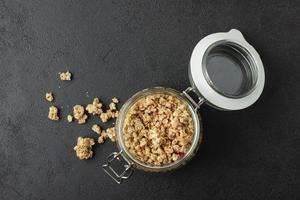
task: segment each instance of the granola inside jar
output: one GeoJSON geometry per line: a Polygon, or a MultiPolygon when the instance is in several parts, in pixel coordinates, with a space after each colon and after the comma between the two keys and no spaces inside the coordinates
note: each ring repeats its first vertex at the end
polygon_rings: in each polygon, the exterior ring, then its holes
{"type": "Polygon", "coordinates": [[[125,158],[132,162],[135,167],[147,171],[161,172],[175,169],[185,164],[195,153],[202,139],[202,134],[200,131],[200,117],[188,100],[182,94],[175,90],[167,88],[158,87],[140,91],[132,97],[123,105],[116,123],[116,130],[117,144],[125,158]]]}
{"type": "Polygon", "coordinates": [[[126,114],[122,132],[126,147],[130,154],[140,161],[152,165],[160,166],[174,162],[180,159],[186,154],[190,147],[194,136],[194,127],[193,120],[186,104],[176,97],[176,96],[168,94],[159,94],[153,94],[143,97],[133,104],[126,114]]]}

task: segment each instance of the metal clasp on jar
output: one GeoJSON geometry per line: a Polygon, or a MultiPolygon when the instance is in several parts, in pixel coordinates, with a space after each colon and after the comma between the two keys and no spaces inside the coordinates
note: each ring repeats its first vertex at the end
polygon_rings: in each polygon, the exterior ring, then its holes
{"type": "Polygon", "coordinates": [[[201,97],[199,97],[197,93],[196,93],[194,88],[193,87],[189,87],[183,91],[182,94],[193,104],[195,112],[197,112],[202,104],[205,102],[205,99],[201,97]],[[195,101],[190,95],[191,91],[192,92],[198,97],[198,102],[195,101]]]}
{"type": "Polygon", "coordinates": [[[119,152],[114,152],[110,154],[107,158],[107,162],[103,165],[102,166],[103,170],[116,182],[119,184],[121,184],[123,180],[127,179],[131,176],[133,172],[133,168],[132,167],[133,165],[134,164],[129,161],[122,155],[122,150],[119,152]],[[120,165],[121,161],[122,163],[122,159],[125,161],[126,164],[122,165],[124,166],[124,170],[122,173],[118,173],[111,165],[114,161],[118,161],[120,165]],[[123,158],[121,159],[120,156],[123,158]]]}

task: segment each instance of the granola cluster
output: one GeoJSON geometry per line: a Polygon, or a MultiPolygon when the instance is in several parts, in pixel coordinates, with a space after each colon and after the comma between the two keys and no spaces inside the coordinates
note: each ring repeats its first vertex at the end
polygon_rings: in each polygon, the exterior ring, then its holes
{"type": "Polygon", "coordinates": [[[116,135],[115,128],[113,127],[109,128],[106,128],[108,129],[102,131],[100,137],[98,139],[98,143],[100,144],[104,143],[107,138],[108,138],[113,142],[117,141],[116,140],[116,135]]]}
{"type": "Polygon", "coordinates": [[[85,123],[88,116],[85,114],[85,110],[83,106],[79,105],[75,105],[73,108],[73,116],[78,122],[78,124],[82,124],[85,123]]]}
{"type": "Polygon", "coordinates": [[[101,127],[99,125],[95,124],[92,126],[92,129],[95,133],[100,134],[101,134],[101,127]]]}
{"type": "Polygon", "coordinates": [[[123,137],[125,145],[128,150],[134,157],[142,162],[152,165],[159,166],[174,162],[184,156],[191,146],[194,134],[194,126],[192,117],[186,105],[181,100],[174,96],[165,94],[155,94],[153,95],[149,95],[139,100],[131,107],[126,115],[123,127],[123,137]]]}
{"type": "Polygon", "coordinates": [[[50,102],[52,102],[54,99],[53,93],[51,92],[47,92],[45,96],[46,100],[50,102]]]}
{"type": "Polygon", "coordinates": [[[86,138],[78,137],[77,141],[77,145],[74,148],[74,149],[76,152],[76,156],[80,159],[88,159],[92,157],[93,155],[92,146],[95,144],[94,139],[90,138],[86,138]]]}
{"type": "Polygon", "coordinates": [[[64,72],[59,72],[59,74],[60,80],[65,81],[70,81],[72,76],[72,74],[68,71],[64,72]]]}
{"type": "Polygon", "coordinates": [[[88,104],[86,107],[86,109],[88,113],[93,115],[100,114],[103,112],[102,109],[102,103],[100,103],[99,98],[95,97],[92,103],[93,104],[88,104]]]}
{"type": "Polygon", "coordinates": [[[109,110],[107,110],[107,111],[100,114],[100,118],[103,123],[104,123],[110,120],[111,119],[117,118],[119,116],[119,112],[116,107],[119,102],[117,98],[115,96],[113,99],[112,97],[112,101],[109,105],[109,110]]]}
{"type": "Polygon", "coordinates": [[[59,120],[58,112],[58,108],[54,106],[50,106],[49,109],[48,117],[50,120],[54,120],[55,121],[59,120]]]}
{"type": "Polygon", "coordinates": [[[73,116],[72,115],[69,115],[67,116],[67,120],[70,124],[73,120],[73,116]]]}
{"type": "Polygon", "coordinates": [[[116,136],[115,129],[114,127],[108,128],[106,130],[102,130],[101,132],[101,127],[99,125],[95,124],[92,126],[92,130],[96,133],[100,135],[98,139],[98,143],[100,144],[104,143],[107,138],[108,138],[113,142],[117,141],[116,140],[116,136]]]}

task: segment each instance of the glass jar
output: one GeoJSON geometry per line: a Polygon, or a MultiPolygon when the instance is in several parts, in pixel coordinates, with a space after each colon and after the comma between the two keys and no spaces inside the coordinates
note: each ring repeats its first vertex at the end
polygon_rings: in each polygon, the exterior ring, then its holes
{"type": "Polygon", "coordinates": [[[115,180],[119,185],[124,180],[129,178],[133,174],[133,169],[137,169],[152,172],[164,172],[177,169],[185,164],[195,155],[202,140],[203,134],[199,108],[204,102],[213,107],[222,110],[238,110],[243,109],[253,104],[259,97],[263,90],[265,78],[263,65],[258,53],[244,38],[242,34],[237,29],[233,29],[228,32],[222,33],[215,33],[207,36],[200,41],[193,50],[188,71],[191,86],[181,92],[173,89],[161,87],[156,87],[142,90],[131,97],[122,107],[116,122],[116,141],[119,151],[109,155],[106,163],[102,166],[105,172],[115,180]],[[154,94],[167,94],[177,98],[186,105],[192,117],[194,124],[194,135],[191,146],[187,153],[180,159],[174,162],[160,166],[156,166],[143,163],[132,156],[128,151],[124,144],[122,131],[124,120],[128,111],[137,101],[146,96],[154,94]],[[113,166],[118,161],[123,163],[121,172],[117,172],[113,166]],[[192,98],[191,93],[195,94],[198,98],[192,98]]]}

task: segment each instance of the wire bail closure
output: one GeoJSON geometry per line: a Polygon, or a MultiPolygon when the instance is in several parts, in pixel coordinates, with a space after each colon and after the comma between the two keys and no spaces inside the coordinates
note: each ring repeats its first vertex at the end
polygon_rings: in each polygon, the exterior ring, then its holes
{"type": "Polygon", "coordinates": [[[117,183],[120,184],[122,183],[124,179],[128,179],[133,173],[132,165],[134,165],[128,161],[122,154],[122,150],[119,152],[114,152],[110,154],[107,158],[107,163],[106,163],[103,165],[102,166],[103,170],[117,183]],[[127,164],[123,165],[125,169],[124,170],[122,173],[118,174],[111,165],[115,160],[121,163],[120,155],[121,156],[127,164]]]}
{"type": "Polygon", "coordinates": [[[189,87],[183,91],[182,94],[183,95],[193,104],[194,108],[195,111],[197,112],[200,108],[200,107],[205,101],[205,99],[199,96],[197,94],[195,91],[196,90],[192,87],[189,87]],[[198,102],[197,102],[188,94],[192,92],[193,92],[195,94],[196,94],[198,98],[198,102]]]}

